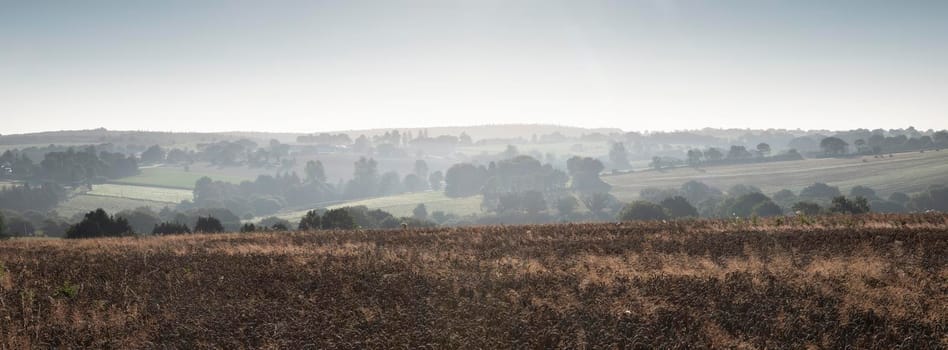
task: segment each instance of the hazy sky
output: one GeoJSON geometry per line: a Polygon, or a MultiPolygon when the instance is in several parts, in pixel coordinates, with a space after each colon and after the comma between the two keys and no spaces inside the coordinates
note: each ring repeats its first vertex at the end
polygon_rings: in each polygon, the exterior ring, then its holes
{"type": "Polygon", "coordinates": [[[887,127],[948,128],[948,1],[714,0],[591,1],[522,0],[340,1],[142,1],[0,0],[0,133],[89,128],[216,131],[227,130],[307,132],[359,128],[461,125],[518,122],[649,130],[711,127],[866,128],[887,127]]]}

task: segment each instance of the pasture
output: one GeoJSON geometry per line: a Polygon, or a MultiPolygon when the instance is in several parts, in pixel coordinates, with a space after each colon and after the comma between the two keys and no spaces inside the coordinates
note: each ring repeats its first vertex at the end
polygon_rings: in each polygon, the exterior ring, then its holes
{"type": "Polygon", "coordinates": [[[604,176],[603,180],[613,186],[612,193],[621,200],[628,201],[638,198],[640,190],[647,187],[677,188],[687,181],[696,180],[724,190],[736,184],[755,185],[768,194],[787,188],[796,192],[817,181],[840,187],[845,194],[852,187],[859,185],[869,186],[884,196],[896,191],[909,193],[923,190],[933,184],[948,184],[948,151],[938,151],[899,153],[892,157],[878,158],[871,157],[808,159],[793,161],[719,166],[700,168],[675,168],[662,171],[650,170],[612,176],[604,176]]]}
{"type": "Polygon", "coordinates": [[[96,209],[101,208],[112,214],[127,209],[132,209],[140,207],[150,207],[156,211],[166,206],[173,207],[175,203],[136,199],[107,196],[101,196],[86,194],[79,194],[71,197],[58,205],[55,210],[61,215],[68,218],[74,215],[87,213],[96,209]]]}
{"type": "Polygon", "coordinates": [[[182,201],[193,199],[193,190],[171,188],[112,184],[98,184],[93,186],[92,190],[85,193],[87,195],[142,200],[157,202],[162,202],[176,204],[182,201]]]}
{"type": "Polygon", "coordinates": [[[787,348],[932,349],[948,347],[948,308],[945,279],[948,272],[948,215],[935,214],[820,217],[807,220],[647,222],[615,224],[574,224],[368,231],[364,230],[261,233],[69,240],[13,240],[0,242],[0,340],[1,348],[322,348],[345,349],[386,348],[637,348],[787,348]]]}
{"type": "Polygon", "coordinates": [[[198,167],[192,167],[190,171],[186,171],[181,167],[149,167],[141,169],[141,173],[135,176],[127,177],[111,182],[115,184],[162,187],[192,190],[197,180],[206,176],[216,180],[234,183],[238,183],[247,180],[253,180],[256,176],[244,175],[234,175],[222,170],[214,172],[198,167]]]}
{"type": "MultiPolygon", "coordinates": [[[[420,203],[424,203],[429,214],[435,211],[442,211],[448,214],[453,214],[461,216],[481,213],[480,205],[482,199],[481,195],[461,198],[452,198],[445,196],[443,192],[427,191],[423,192],[411,193],[345,202],[326,205],[326,209],[332,209],[349,206],[358,206],[363,205],[371,209],[380,209],[388,212],[397,217],[405,216],[410,217],[414,208],[420,203]]],[[[274,216],[288,220],[294,223],[298,222],[310,209],[284,211],[274,216]]]]}

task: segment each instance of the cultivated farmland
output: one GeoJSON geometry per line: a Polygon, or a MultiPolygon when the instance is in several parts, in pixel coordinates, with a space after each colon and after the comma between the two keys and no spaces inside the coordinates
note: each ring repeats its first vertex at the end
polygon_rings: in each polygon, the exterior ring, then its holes
{"type": "Polygon", "coordinates": [[[660,171],[651,170],[613,176],[607,176],[602,179],[613,186],[612,193],[622,200],[631,200],[637,198],[640,190],[646,187],[677,188],[689,180],[697,180],[724,190],[736,184],[755,185],[770,194],[784,188],[796,191],[815,182],[823,182],[839,187],[845,191],[856,185],[870,186],[884,196],[896,191],[910,193],[926,189],[930,184],[948,184],[948,151],[930,151],[922,153],[917,152],[896,154],[891,157],[877,158],[871,157],[809,159],[794,161],[718,166],[702,168],[677,168],[660,171]]]}
{"type": "Polygon", "coordinates": [[[247,180],[253,180],[254,176],[241,176],[229,175],[225,172],[191,171],[186,171],[182,168],[174,167],[153,167],[149,168],[142,168],[139,175],[123,178],[112,183],[121,184],[174,188],[193,190],[196,181],[202,177],[206,176],[215,180],[236,183],[247,180]]]}
{"type": "Polygon", "coordinates": [[[0,338],[4,348],[131,348],[154,347],[201,348],[615,348],[894,348],[931,349],[948,347],[948,216],[941,214],[779,218],[768,221],[705,221],[474,227],[461,229],[370,231],[327,231],[71,240],[16,240],[0,242],[0,338]]]}

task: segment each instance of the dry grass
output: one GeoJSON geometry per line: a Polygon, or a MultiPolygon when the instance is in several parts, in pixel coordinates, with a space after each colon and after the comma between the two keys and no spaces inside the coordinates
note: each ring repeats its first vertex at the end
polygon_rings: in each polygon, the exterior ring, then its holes
{"type": "Polygon", "coordinates": [[[0,348],[50,347],[315,348],[691,348],[945,348],[948,337],[948,215],[881,215],[782,221],[701,221],[664,223],[578,224],[391,231],[341,231],[212,235],[84,240],[29,240],[0,242],[0,348]]]}

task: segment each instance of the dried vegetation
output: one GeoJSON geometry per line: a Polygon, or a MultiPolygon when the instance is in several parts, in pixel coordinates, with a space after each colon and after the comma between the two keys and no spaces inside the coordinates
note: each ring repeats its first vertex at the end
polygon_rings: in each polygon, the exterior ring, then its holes
{"type": "Polygon", "coordinates": [[[948,340],[948,214],[880,215],[761,221],[698,221],[663,223],[575,224],[418,230],[240,234],[81,240],[19,240],[0,242],[0,348],[55,347],[137,348],[160,347],[199,348],[701,348],[946,348],[948,340]]]}

